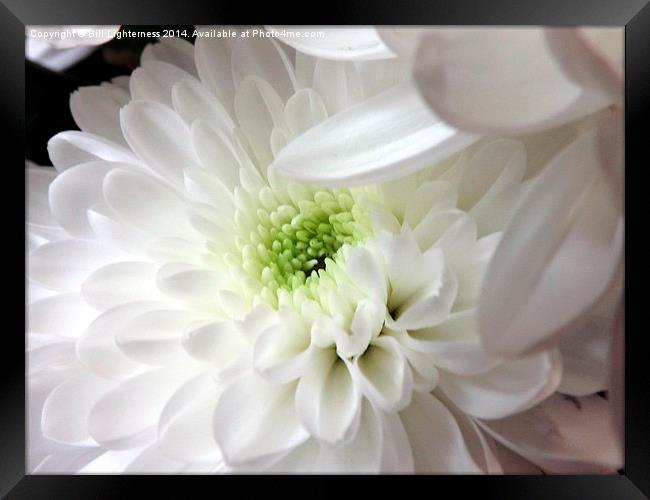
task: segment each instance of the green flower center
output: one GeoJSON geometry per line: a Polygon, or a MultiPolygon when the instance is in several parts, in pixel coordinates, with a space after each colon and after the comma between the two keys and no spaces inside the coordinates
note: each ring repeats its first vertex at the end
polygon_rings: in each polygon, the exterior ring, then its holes
{"type": "Polygon", "coordinates": [[[259,193],[260,205],[252,218],[254,228],[246,238],[240,238],[238,242],[244,270],[262,286],[261,295],[266,302],[274,306],[277,302],[277,291],[283,289],[292,292],[303,287],[309,289],[311,283],[327,272],[328,260],[338,260],[339,249],[345,244],[353,245],[363,241],[372,234],[368,211],[356,204],[352,191],[345,189],[312,189],[306,186],[291,183],[288,189],[290,195],[282,196],[265,187],[259,193]]]}

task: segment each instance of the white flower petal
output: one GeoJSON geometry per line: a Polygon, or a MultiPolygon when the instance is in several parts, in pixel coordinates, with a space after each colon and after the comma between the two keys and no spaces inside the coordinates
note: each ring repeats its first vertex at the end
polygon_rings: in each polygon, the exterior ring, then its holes
{"type": "Polygon", "coordinates": [[[451,412],[435,397],[426,393],[415,393],[411,404],[400,413],[400,418],[408,435],[413,454],[416,473],[477,473],[482,471],[474,461],[465,443],[459,426],[451,412]]]}
{"type": "Polygon", "coordinates": [[[176,66],[161,61],[153,60],[143,61],[141,66],[134,70],[130,79],[130,91],[132,100],[141,100],[150,101],[163,104],[172,108],[172,89],[175,84],[186,79],[193,80],[192,75],[181,69],[176,66]]]}
{"type": "Polygon", "coordinates": [[[491,419],[502,418],[528,409],[552,394],[559,384],[561,377],[561,365],[559,355],[555,350],[504,362],[489,371],[475,375],[458,375],[443,371],[440,372],[440,388],[452,402],[467,414],[480,418],[491,419]]]}
{"type": "Polygon", "coordinates": [[[374,340],[364,353],[355,358],[354,365],[358,372],[363,393],[380,409],[389,412],[399,411],[409,404],[413,389],[412,375],[408,362],[402,353],[399,345],[394,338],[383,336],[374,340]]]}
{"type": "Polygon", "coordinates": [[[462,172],[458,189],[458,208],[468,212],[473,209],[480,210],[480,203],[484,203],[506,189],[521,182],[526,170],[526,150],[521,142],[508,139],[498,139],[483,144],[467,162],[467,168],[462,172]]]}
{"type": "Polygon", "coordinates": [[[182,334],[198,319],[196,315],[185,311],[167,310],[146,311],[131,319],[124,325],[120,325],[116,330],[115,341],[118,346],[128,357],[145,364],[164,366],[182,363],[189,359],[185,354],[181,344],[182,334]]]}
{"type": "Polygon", "coordinates": [[[206,122],[199,120],[192,125],[191,131],[192,143],[195,149],[197,155],[206,171],[213,172],[224,185],[232,191],[235,187],[239,185],[239,176],[240,164],[235,144],[233,140],[221,131],[216,131],[206,122]]]}
{"type": "Polygon", "coordinates": [[[522,201],[505,232],[485,275],[478,308],[479,325],[486,348],[494,353],[511,354],[530,350],[540,346],[569,327],[600,298],[611,281],[621,255],[623,224],[617,209],[612,204],[597,167],[595,133],[593,129],[558,154],[536,182],[535,186],[522,201]]]}
{"type": "Polygon", "coordinates": [[[339,446],[333,446],[327,443],[321,444],[316,465],[316,472],[333,473],[380,473],[383,461],[384,447],[383,416],[379,411],[375,410],[369,402],[364,400],[361,404],[359,430],[351,441],[339,446]]]}
{"type": "Polygon", "coordinates": [[[97,268],[120,258],[120,254],[106,247],[90,241],[68,239],[46,243],[40,246],[30,255],[28,260],[29,278],[49,288],[66,291],[78,291],[81,284],[87,276],[97,268]]]}
{"type": "Polygon", "coordinates": [[[122,383],[102,397],[93,407],[89,416],[89,430],[92,437],[103,447],[116,450],[133,448],[152,442],[155,438],[159,418],[165,405],[170,398],[189,377],[187,370],[163,368],[138,375],[122,383]]]}
{"type": "Polygon", "coordinates": [[[48,152],[53,165],[60,172],[78,164],[100,160],[121,162],[131,164],[137,169],[140,162],[130,150],[103,137],[85,132],[73,131],[65,131],[57,134],[48,141],[48,152]]]}
{"type": "Polygon", "coordinates": [[[456,278],[448,269],[445,269],[442,276],[440,285],[425,293],[424,296],[420,297],[406,305],[403,304],[399,307],[396,319],[387,321],[387,325],[394,329],[414,329],[425,328],[437,325],[446,319],[450,313],[457,295],[458,285],[456,278]]]}
{"type": "Polygon", "coordinates": [[[385,45],[394,53],[403,59],[411,59],[415,53],[421,36],[425,29],[415,27],[401,28],[403,27],[389,28],[377,28],[377,33],[385,45]]]}
{"type": "Polygon", "coordinates": [[[499,474],[503,472],[502,468],[497,458],[496,453],[497,443],[486,433],[479,427],[474,418],[466,414],[452,403],[442,392],[436,391],[435,395],[453,415],[460,429],[464,442],[474,461],[480,468],[483,473],[494,474],[499,474]]]}
{"type": "Polygon", "coordinates": [[[265,167],[273,160],[273,154],[271,150],[271,133],[274,127],[284,128],[284,106],[282,100],[269,83],[257,77],[249,76],[244,79],[237,88],[234,104],[236,117],[254,152],[260,167],[265,167]]]}
{"type": "Polygon", "coordinates": [[[277,383],[285,383],[300,377],[304,364],[308,361],[309,353],[308,348],[311,340],[309,328],[293,325],[291,321],[284,321],[263,331],[257,336],[254,347],[253,360],[253,365],[260,375],[277,383]]]}
{"type": "Polygon", "coordinates": [[[184,80],[175,84],[172,89],[172,101],[175,109],[178,113],[186,122],[189,127],[197,119],[203,119],[216,129],[231,132],[235,126],[230,116],[220,101],[196,80],[184,80]]]}
{"type": "Polygon", "coordinates": [[[323,59],[319,59],[316,63],[313,78],[313,85],[316,92],[321,96],[330,116],[335,114],[357,103],[361,102],[364,98],[362,82],[358,71],[354,64],[350,62],[330,61],[323,59]]]}
{"type": "Polygon", "coordinates": [[[293,68],[288,58],[276,41],[270,38],[254,37],[242,37],[233,42],[231,61],[233,80],[237,88],[247,76],[256,76],[271,84],[284,103],[298,89],[293,68]]]}
{"type": "Polygon", "coordinates": [[[337,353],[342,357],[346,358],[362,354],[366,349],[370,343],[371,339],[376,338],[381,333],[386,317],[386,308],[383,302],[377,302],[373,300],[364,299],[358,302],[349,329],[349,333],[340,329],[335,330],[335,336],[337,343],[337,353]]]}
{"type": "Polygon", "coordinates": [[[55,441],[72,445],[86,445],[94,443],[88,431],[88,416],[92,407],[103,395],[115,386],[115,382],[92,375],[84,374],[78,377],[73,378],[56,387],[49,395],[44,406],[42,416],[42,431],[46,437],[55,441]]]}
{"type": "Polygon", "coordinates": [[[234,117],[233,110],[234,93],[235,89],[232,77],[231,68],[231,53],[228,41],[222,38],[212,37],[196,37],[194,53],[195,64],[202,83],[223,103],[230,115],[234,117]]]}
{"type": "Polygon", "coordinates": [[[215,321],[189,330],[183,335],[182,344],[186,351],[195,358],[201,361],[215,364],[218,369],[226,368],[241,355],[243,350],[248,347],[242,335],[238,330],[233,322],[227,321],[215,321]]]}
{"type": "Polygon", "coordinates": [[[610,350],[614,328],[614,319],[619,300],[622,294],[622,284],[618,283],[610,289],[580,327],[562,336],[558,344],[562,357],[563,370],[562,381],[558,389],[559,392],[573,396],[587,396],[609,388],[609,372],[612,361],[610,350]]]}
{"type": "Polygon", "coordinates": [[[87,211],[90,207],[103,201],[102,184],[105,175],[114,168],[129,168],[127,164],[101,161],[84,163],[71,168],[59,174],[50,186],[49,197],[52,214],[59,224],[70,234],[75,237],[92,239],[94,234],[88,220],[87,211]]]}
{"type": "Polygon", "coordinates": [[[398,414],[385,413],[381,417],[383,429],[383,450],[382,457],[381,472],[388,473],[412,473],[415,471],[414,466],[414,461],[408,436],[404,427],[398,414]]]}
{"type": "Polygon", "coordinates": [[[28,375],[35,375],[42,371],[61,369],[74,365],[76,360],[75,355],[74,342],[67,338],[57,336],[57,340],[52,342],[49,338],[47,344],[39,345],[38,340],[49,337],[49,335],[34,335],[28,333],[28,357],[28,365],[26,368],[28,375]]]}
{"type": "Polygon", "coordinates": [[[387,282],[385,273],[380,264],[370,251],[363,247],[358,246],[351,249],[346,261],[348,275],[352,280],[365,294],[381,303],[386,303],[387,297],[387,282]]]}
{"type": "Polygon", "coordinates": [[[624,31],[618,27],[605,27],[599,28],[583,27],[581,28],[567,29],[547,28],[545,34],[550,48],[568,76],[584,87],[607,93],[615,100],[623,101],[624,31]]]}
{"type": "Polygon", "coordinates": [[[214,302],[217,294],[221,290],[223,279],[219,273],[204,269],[194,268],[186,264],[178,263],[168,263],[159,270],[157,277],[157,283],[159,288],[163,293],[180,300],[187,301],[214,302]]]}
{"type": "Polygon", "coordinates": [[[92,86],[88,87],[81,87],[70,96],[70,108],[74,119],[81,130],[103,137],[119,145],[126,146],[119,120],[119,109],[129,101],[129,93],[116,86],[110,88],[106,86],[92,86]]]}
{"type": "Polygon", "coordinates": [[[72,470],[83,470],[104,454],[99,447],[72,447],[61,445],[57,445],[62,448],[57,450],[53,453],[48,455],[34,467],[28,467],[31,469],[30,473],[37,474],[68,474],[72,470]]]}
{"type": "Polygon", "coordinates": [[[196,233],[191,227],[186,212],[186,203],[169,187],[153,177],[123,170],[114,170],[105,177],[103,185],[104,196],[107,203],[118,215],[124,221],[147,233],[160,236],[195,237],[196,233]]]}
{"type": "Polygon", "coordinates": [[[30,166],[25,169],[25,178],[27,194],[27,199],[26,218],[29,223],[40,228],[54,228],[56,224],[49,207],[49,186],[55,180],[57,172],[52,168],[30,166]]]}
{"type": "Polygon", "coordinates": [[[455,153],[475,140],[474,136],[462,133],[446,125],[428,110],[412,87],[405,84],[384,92],[326,120],[294,140],[282,150],[271,166],[281,173],[293,179],[320,184],[337,185],[356,185],[390,180],[418,170],[435,163],[455,153]]]}
{"type": "Polygon", "coordinates": [[[457,313],[453,313],[443,322],[433,327],[419,330],[410,331],[396,337],[402,344],[415,351],[429,354],[432,362],[438,367],[446,371],[463,375],[474,375],[485,372],[493,368],[500,362],[499,358],[492,356],[485,352],[481,345],[474,310],[465,310],[457,313]]]}
{"type": "Polygon", "coordinates": [[[189,193],[201,201],[211,204],[228,216],[233,216],[235,208],[233,202],[232,194],[225,186],[218,176],[206,169],[198,168],[189,168],[184,170],[185,189],[189,193]]]}
{"type": "Polygon", "coordinates": [[[575,399],[557,394],[535,407],[525,412],[500,420],[477,422],[502,444],[550,473],[571,474],[594,474],[613,473],[623,465],[622,448],[614,432],[607,401],[596,395],[575,399]]]}
{"type": "Polygon", "coordinates": [[[286,122],[290,132],[295,136],[299,135],[323,121],[327,118],[328,114],[321,96],[312,89],[306,88],[297,91],[286,103],[284,112],[286,122]]]}
{"type": "Polygon", "coordinates": [[[434,30],[423,34],[416,56],[414,76],[422,94],[436,113],[452,126],[465,130],[495,134],[523,133],[558,125],[589,115],[611,104],[611,99],[599,92],[587,91],[567,76],[548,45],[543,28],[520,28],[502,29],[489,27],[457,30],[453,29],[434,30]]]}
{"type": "Polygon", "coordinates": [[[450,183],[442,181],[433,181],[421,184],[407,202],[404,214],[404,222],[410,225],[411,229],[416,228],[426,215],[433,211],[447,208],[450,209],[456,206],[456,195],[450,183]]]}
{"type": "Polygon", "coordinates": [[[360,395],[355,385],[348,367],[345,362],[338,357],[333,349],[315,349],[311,360],[300,379],[296,393],[296,408],[301,421],[311,434],[328,443],[337,444],[348,440],[355,435],[359,424],[360,410],[360,395]]]}
{"type": "Polygon", "coordinates": [[[98,241],[114,247],[135,256],[141,257],[144,253],[145,244],[149,237],[145,232],[141,231],[134,227],[125,224],[117,218],[117,214],[113,211],[104,203],[94,206],[86,212],[89,224],[98,241]]]}
{"type": "Polygon", "coordinates": [[[147,262],[124,261],[107,265],[96,270],[82,284],[82,294],[89,305],[100,310],[106,310],[127,303],[136,301],[159,300],[163,298],[156,286],[156,280],[157,266],[147,262]]]}
{"type": "Polygon", "coordinates": [[[143,453],[144,447],[135,447],[137,448],[117,451],[115,450],[106,451],[79,469],[79,474],[91,474],[122,473],[127,470],[130,465],[143,453]]]}
{"type": "Polygon", "coordinates": [[[81,362],[91,371],[101,376],[117,380],[124,380],[137,374],[143,370],[143,365],[127,357],[115,342],[116,329],[126,325],[129,321],[145,312],[160,309],[163,305],[153,302],[132,302],[109,310],[100,315],[90,324],[81,337],[77,340],[76,351],[81,362]]]}
{"type": "Polygon", "coordinates": [[[237,464],[292,449],[306,440],[310,435],[301,425],[294,407],[295,384],[270,384],[256,374],[252,373],[244,376],[225,389],[219,400],[214,415],[214,427],[216,439],[227,463],[237,464]]]}
{"type": "Polygon", "coordinates": [[[375,28],[366,28],[358,27],[354,29],[346,28],[282,26],[281,25],[266,26],[267,30],[277,33],[275,37],[298,51],[318,58],[338,60],[370,60],[396,57],[382,41],[375,28]]]}
{"type": "Polygon", "coordinates": [[[145,47],[141,55],[141,61],[144,62],[152,60],[161,61],[172,65],[178,67],[191,74],[197,77],[197,72],[194,63],[194,47],[191,43],[184,39],[175,37],[162,37],[159,43],[150,44],[145,47]]]}
{"type": "Polygon", "coordinates": [[[98,313],[86,304],[82,296],[76,293],[66,293],[55,295],[38,300],[29,305],[27,321],[27,330],[32,333],[60,335],[66,337],[79,337],[87,326],[91,323],[98,313]]]}
{"type": "Polygon", "coordinates": [[[206,373],[189,381],[172,396],[165,406],[160,417],[158,432],[158,440],[161,451],[175,458],[189,463],[204,462],[213,462],[221,459],[221,454],[214,436],[213,421],[213,414],[217,403],[220,390],[218,386],[206,373]]]}
{"type": "Polygon", "coordinates": [[[176,113],[166,106],[155,102],[132,101],[120,111],[120,119],[125,138],[134,152],[148,164],[153,170],[164,178],[177,182],[182,180],[182,172],[184,168],[198,166],[198,160],[191,146],[190,130],[176,113]]]}

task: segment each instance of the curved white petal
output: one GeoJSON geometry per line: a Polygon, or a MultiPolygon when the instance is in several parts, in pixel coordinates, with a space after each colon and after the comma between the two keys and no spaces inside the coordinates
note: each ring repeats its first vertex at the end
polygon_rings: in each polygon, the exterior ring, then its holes
{"type": "Polygon", "coordinates": [[[335,114],[349,107],[362,101],[364,97],[362,82],[358,70],[352,62],[331,61],[320,59],[316,61],[313,77],[313,86],[316,92],[321,96],[330,116],[335,114]]]}
{"type": "Polygon", "coordinates": [[[290,321],[283,321],[278,324],[270,327],[259,334],[255,341],[253,356],[253,364],[256,370],[264,377],[278,383],[288,382],[299,377],[305,364],[309,358],[310,332],[308,328],[295,325],[290,321]]]}
{"type": "Polygon", "coordinates": [[[192,143],[199,159],[205,170],[216,174],[220,182],[225,186],[232,191],[240,184],[240,163],[236,145],[232,138],[227,135],[222,131],[214,130],[208,123],[201,120],[197,120],[193,124],[191,128],[192,143]]]}
{"type": "Polygon", "coordinates": [[[88,431],[88,416],[92,407],[105,393],[114,387],[115,383],[110,380],[87,374],[83,374],[77,378],[73,378],[56,387],[49,395],[45,402],[42,414],[42,431],[46,437],[58,442],[74,445],[86,445],[94,443],[88,431]]]}
{"type": "Polygon", "coordinates": [[[148,44],[141,53],[141,61],[144,62],[151,60],[161,61],[176,66],[197,77],[197,73],[194,62],[194,46],[185,39],[173,37],[162,37],[159,43],[148,44]]]}
{"type": "Polygon", "coordinates": [[[121,109],[120,114],[121,125],[126,140],[134,152],[158,174],[165,178],[175,182],[182,181],[182,172],[184,168],[198,166],[198,160],[191,146],[190,130],[178,115],[168,107],[157,102],[131,101],[128,105],[121,109]]]}
{"type": "Polygon", "coordinates": [[[408,435],[411,445],[416,473],[439,473],[443,474],[456,473],[480,473],[480,469],[473,459],[465,443],[460,429],[452,413],[435,397],[426,393],[416,393],[413,397],[412,403],[400,413],[400,418],[408,435]]]}
{"type": "Polygon", "coordinates": [[[571,474],[592,474],[613,473],[622,466],[622,447],[615,434],[611,420],[608,401],[596,395],[582,398],[568,398],[558,394],[529,410],[502,420],[486,421],[478,421],[479,425],[505,446],[550,473],[571,474]]]}
{"type": "Polygon", "coordinates": [[[225,369],[238,360],[248,346],[243,336],[234,323],[229,321],[215,321],[189,330],[183,335],[182,345],[189,354],[200,361],[215,364],[218,370],[225,369]]]}
{"type": "Polygon", "coordinates": [[[362,390],[368,399],[380,409],[389,412],[399,411],[409,404],[413,389],[412,373],[407,360],[403,354],[399,345],[395,339],[387,336],[381,336],[373,341],[366,351],[354,359],[354,366],[360,379],[360,383],[362,390]]]}
{"type": "Polygon", "coordinates": [[[131,449],[151,442],[155,439],[157,426],[162,410],[169,399],[190,376],[187,370],[163,368],[157,370],[146,372],[123,382],[103,396],[92,408],[89,417],[89,433],[103,447],[116,450],[131,449]]]}
{"type": "Polygon", "coordinates": [[[457,131],[442,122],[428,110],[413,87],[404,83],[375,96],[326,120],[295,139],[281,151],[270,167],[293,179],[319,184],[336,185],[355,185],[385,181],[400,177],[430,165],[455,153],[475,140],[475,136],[457,131]]]}
{"type": "Polygon", "coordinates": [[[608,106],[613,100],[603,93],[582,87],[569,78],[547,43],[544,28],[504,28],[441,29],[424,33],[415,56],[414,77],[422,94],[434,111],[451,125],[463,130],[494,134],[524,133],[566,123],[588,115],[608,106]]]}
{"type": "Polygon", "coordinates": [[[298,90],[286,103],[284,113],[286,122],[290,132],[295,136],[299,135],[326,119],[328,115],[323,101],[320,95],[312,89],[307,88],[298,90]]]}
{"type": "Polygon", "coordinates": [[[361,246],[358,246],[351,249],[347,258],[346,263],[348,275],[359,288],[369,297],[377,300],[381,303],[386,303],[387,297],[387,282],[385,272],[382,268],[381,264],[369,250],[361,246]]]}
{"type": "Polygon", "coordinates": [[[227,463],[238,464],[289,450],[299,445],[309,437],[309,433],[302,427],[294,407],[295,384],[270,384],[254,372],[242,377],[225,389],[219,400],[214,415],[214,428],[216,439],[227,463]]]}
{"type": "Polygon", "coordinates": [[[203,374],[191,380],[181,387],[169,400],[161,413],[158,430],[158,440],[161,451],[172,457],[189,463],[206,462],[213,462],[221,459],[221,453],[214,437],[213,416],[220,392],[218,385],[211,378],[208,374],[203,374]]]}
{"type": "Polygon", "coordinates": [[[152,302],[131,302],[108,310],[97,317],[86,329],[81,337],[77,340],[76,347],[77,356],[87,369],[101,376],[116,380],[124,380],[142,372],[145,366],[128,357],[124,353],[117,345],[115,338],[116,329],[126,325],[129,321],[145,312],[160,309],[162,304],[152,302]]]}
{"type": "Polygon", "coordinates": [[[567,329],[599,299],[610,284],[621,257],[623,223],[597,168],[596,131],[592,129],[558,154],[538,179],[534,187],[523,200],[505,231],[485,275],[479,301],[478,314],[480,330],[486,348],[494,353],[512,354],[531,350],[542,345],[567,329]]]}
{"type": "Polygon", "coordinates": [[[222,103],[211,93],[197,81],[186,79],[175,84],[172,89],[172,101],[175,109],[190,127],[196,119],[203,119],[216,129],[223,130],[227,132],[231,132],[235,125],[222,103]]]}
{"type": "Polygon", "coordinates": [[[49,197],[52,214],[59,224],[70,234],[75,237],[92,239],[94,234],[88,220],[87,211],[94,205],[103,202],[102,183],[105,175],[114,168],[128,168],[127,164],[111,162],[98,161],[81,164],[66,170],[58,175],[50,186],[49,197]]]}
{"type": "Polygon", "coordinates": [[[199,319],[196,315],[185,311],[169,310],[156,310],[145,312],[131,319],[127,323],[116,328],[115,343],[128,357],[145,364],[161,366],[174,366],[184,363],[189,360],[181,344],[182,333],[191,327],[193,323],[199,319]]]}
{"type": "Polygon", "coordinates": [[[502,418],[528,409],[552,394],[559,385],[561,377],[561,364],[559,355],[555,350],[504,362],[489,371],[475,375],[458,375],[440,370],[440,388],[453,403],[466,413],[479,418],[490,419],[502,418]]]}
{"type": "Polygon", "coordinates": [[[199,303],[214,303],[216,296],[221,289],[223,279],[221,275],[214,271],[194,267],[180,263],[169,263],[160,268],[157,275],[157,281],[158,287],[163,293],[180,300],[199,303]]]}
{"type": "Polygon", "coordinates": [[[27,313],[27,332],[42,334],[54,334],[74,338],[79,337],[86,327],[94,320],[98,313],[88,305],[79,293],[64,293],[40,299],[30,304],[27,313]]]}
{"type": "Polygon", "coordinates": [[[91,274],[82,284],[82,293],[88,304],[100,310],[104,310],[134,301],[159,300],[163,298],[156,287],[155,277],[158,267],[148,262],[124,261],[103,266],[91,274]]]}
{"type": "Polygon", "coordinates": [[[129,84],[132,100],[142,100],[164,104],[168,107],[172,107],[172,89],[176,83],[185,80],[193,80],[192,76],[188,73],[177,67],[162,61],[154,60],[143,61],[141,66],[134,70],[131,76],[129,84]]]}
{"type": "Polygon", "coordinates": [[[197,233],[191,228],[186,212],[186,204],[180,196],[161,181],[151,176],[123,170],[113,170],[104,178],[103,189],[105,199],[110,208],[114,210],[123,221],[147,233],[159,236],[194,237],[197,233]]]}
{"type": "Polygon", "coordinates": [[[476,375],[487,371],[495,367],[502,360],[486,353],[481,344],[474,310],[469,309],[452,314],[443,322],[433,327],[396,334],[396,338],[405,346],[418,352],[429,354],[436,366],[448,372],[463,375],[476,375]]]}
{"type": "Polygon", "coordinates": [[[26,165],[25,174],[27,204],[26,211],[26,220],[32,225],[39,228],[48,229],[55,229],[56,223],[52,215],[49,205],[49,186],[56,178],[56,170],[44,167],[30,166],[26,165]]]}
{"type": "Polygon", "coordinates": [[[297,412],[303,424],[311,433],[320,439],[329,443],[336,444],[346,441],[356,434],[359,423],[360,408],[361,398],[348,367],[346,363],[338,357],[334,349],[315,349],[311,359],[298,383],[295,401],[297,412]]]}
{"type": "Polygon", "coordinates": [[[103,137],[86,132],[72,131],[65,131],[57,134],[48,141],[48,153],[54,167],[60,172],[78,164],[100,160],[121,162],[131,164],[137,169],[140,162],[130,150],[103,137]]]}
{"type": "Polygon", "coordinates": [[[375,28],[368,27],[344,28],[333,28],[317,26],[310,27],[284,26],[265,26],[275,37],[298,51],[318,58],[338,60],[369,60],[391,58],[396,56],[384,43],[375,28]]]}
{"type": "Polygon", "coordinates": [[[222,38],[212,37],[197,37],[195,44],[194,55],[196,68],[202,83],[222,102],[231,116],[234,116],[233,111],[233,101],[235,88],[232,77],[231,68],[231,51],[227,40],[222,38]]]}
{"type": "Polygon", "coordinates": [[[620,281],[611,288],[579,327],[560,338],[558,346],[562,356],[563,372],[562,381],[557,391],[572,396],[585,396],[609,389],[610,365],[613,361],[613,355],[610,351],[615,325],[615,315],[622,293],[622,285],[620,281]]]}
{"type": "Polygon", "coordinates": [[[74,119],[81,130],[103,137],[123,146],[127,146],[119,123],[119,109],[129,101],[129,93],[114,85],[81,87],[70,96],[70,108],[74,119]]]}
{"type": "Polygon", "coordinates": [[[274,39],[259,37],[241,37],[233,41],[231,59],[232,76],[236,88],[240,86],[243,80],[249,76],[255,76],[271,84],[284,103],[297,90],[297,83],[292,65],[284,51],[274,39]]]}
{"type": "Polygon", "coordinates": [[[268,82],[256,76],[246,76],[238,86],[235,96],[234,104],[236,117],[257,159],[258,165],[264,169],[273,160],[273,154],[271,150],[271,137],[274,127],[284,128],[283,102],[278,94],[268,82]]]}
{"type": "Polygon", "coordinates": [[[546,37],[550,48],[568,76],[584,87],[607,93],[615,100],[622,102],[623,98],[624,30],[619,27],[584,27],[571,29],[546,28],[546,37]]]}
{"type": "Polygon", "coordinates": [[[67,239],[47,243],[40,246],[30,255],[28,260],[29,278],[49,288],[65,291],[79,291],[81,283],[96,269],[115,260],[119,260],[121,255],[102,245],[89,241],[67,239]]]}

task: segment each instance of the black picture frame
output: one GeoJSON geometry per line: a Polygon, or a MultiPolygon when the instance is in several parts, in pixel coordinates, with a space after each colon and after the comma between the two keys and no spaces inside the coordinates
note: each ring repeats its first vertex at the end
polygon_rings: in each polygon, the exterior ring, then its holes
{"type": "MultiPolygon", "coordinates": [[[[632,254],[644,251],[634,249],[629,228],[639,216],[635,216],[634,205],[644,198],[638,192],[643,184],[642,175],[647,167],[647,134],[644,130],[650,96],[650,7],[647,0],[497,0],[373,1],[326,2],[320,9],[311,2],[283,11],[277,3],[226,2],[215,0],[184,2],[169,0],[55,0],[0,0],[0,80],[5,144],[3,148],[5,163],[2,170],[4,243],[1,247],[6,253],[3,277],[3,319],[10,318],[2,332],[0,392],[0,497],[11,499],[131,498],[141,486],[151,493],[161,491],[165,498],[195,493],[195,486],[205,487],[215,495],[224,493],[206,481],[234,481],[231,486],[248,487],[246,476],[111,476],[25,475],[25,414],[24,317],[19,316],[24,304],[19,291],[24,288],[24,268],[16,264],[26,255],[18,232],[24,232],[23,211],[19,210],[21,167],[24,163],[25,99],[24,26],[32,24],[195,24],[252,24],[507,25],[594,25],[625,26],[626,225],[626,288],[643,279],[632,254]]],[[[650,395],[645,378],[647,350],[643,348],[645,332],[626,327],[625,468],[619,476],[414,476],[411,480],[428,482],[413,485],[461,497],[479,490],[481,498],[572,499],[637,499],[650,497],[650,395]]],[[[317,490],[318,495],[333,494],[368,478],[353,476],[323,476],[324,488],[317,490]]],[[[627,293],[626,326],[634,321],[634,295],[627,293]]],[[[382,476],[376,479],[383,482],[402,478],[382,476]]],[[[293,476],[292,481],[316,479],[293,476]]]]}

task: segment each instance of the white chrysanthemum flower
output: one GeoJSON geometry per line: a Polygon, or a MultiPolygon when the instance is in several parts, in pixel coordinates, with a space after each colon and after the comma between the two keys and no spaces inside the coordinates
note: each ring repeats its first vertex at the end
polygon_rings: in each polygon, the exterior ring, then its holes
{"type": "MultiPolygon", "coordinates": [[[[358,62],[334,62],[294,52],[267,38],[225,40],[198,37],[195,46],[175,38],[148,47],[131,78],[80,90],[71,97],[71,110],[82,132],[62,132],[49,142],[50,155],[56,170],[28,166],[29,202],[29,469],[35,471],[124,472],[306,471],[335,472],[500,472],[522,462],[491,438],[505,418],[529,410],[554,393],[561,380],[560,352],[554,350],[503,360],[482,351],[474,314],[483,274],[516,203],[534,183],[535,158],[527,160],[525,142],[503,139],[476,141],[476,137],[449,128],[428,112],[402,75],[400,58],[358,62]],[[273,167],[286,143],[316,125],[333,131],[344,117],[346,142],[330,163],[334,171],[358,161],[386,182],[363,185],[363,174],[346,186],[327,189],[282,178],[273,167]]],[[[608,471],[618,460],[610,455],[578,456],[559,438],[555,446],[574,464],[586,462],[608,471]]],[[[536,464],[551,471],[561,459],[543,455],[536,464]]],[[[518,438],[498,439],[521,455],[518,438]]],[[[314,137],[313,150],[332,148],[314,137]]]]}

